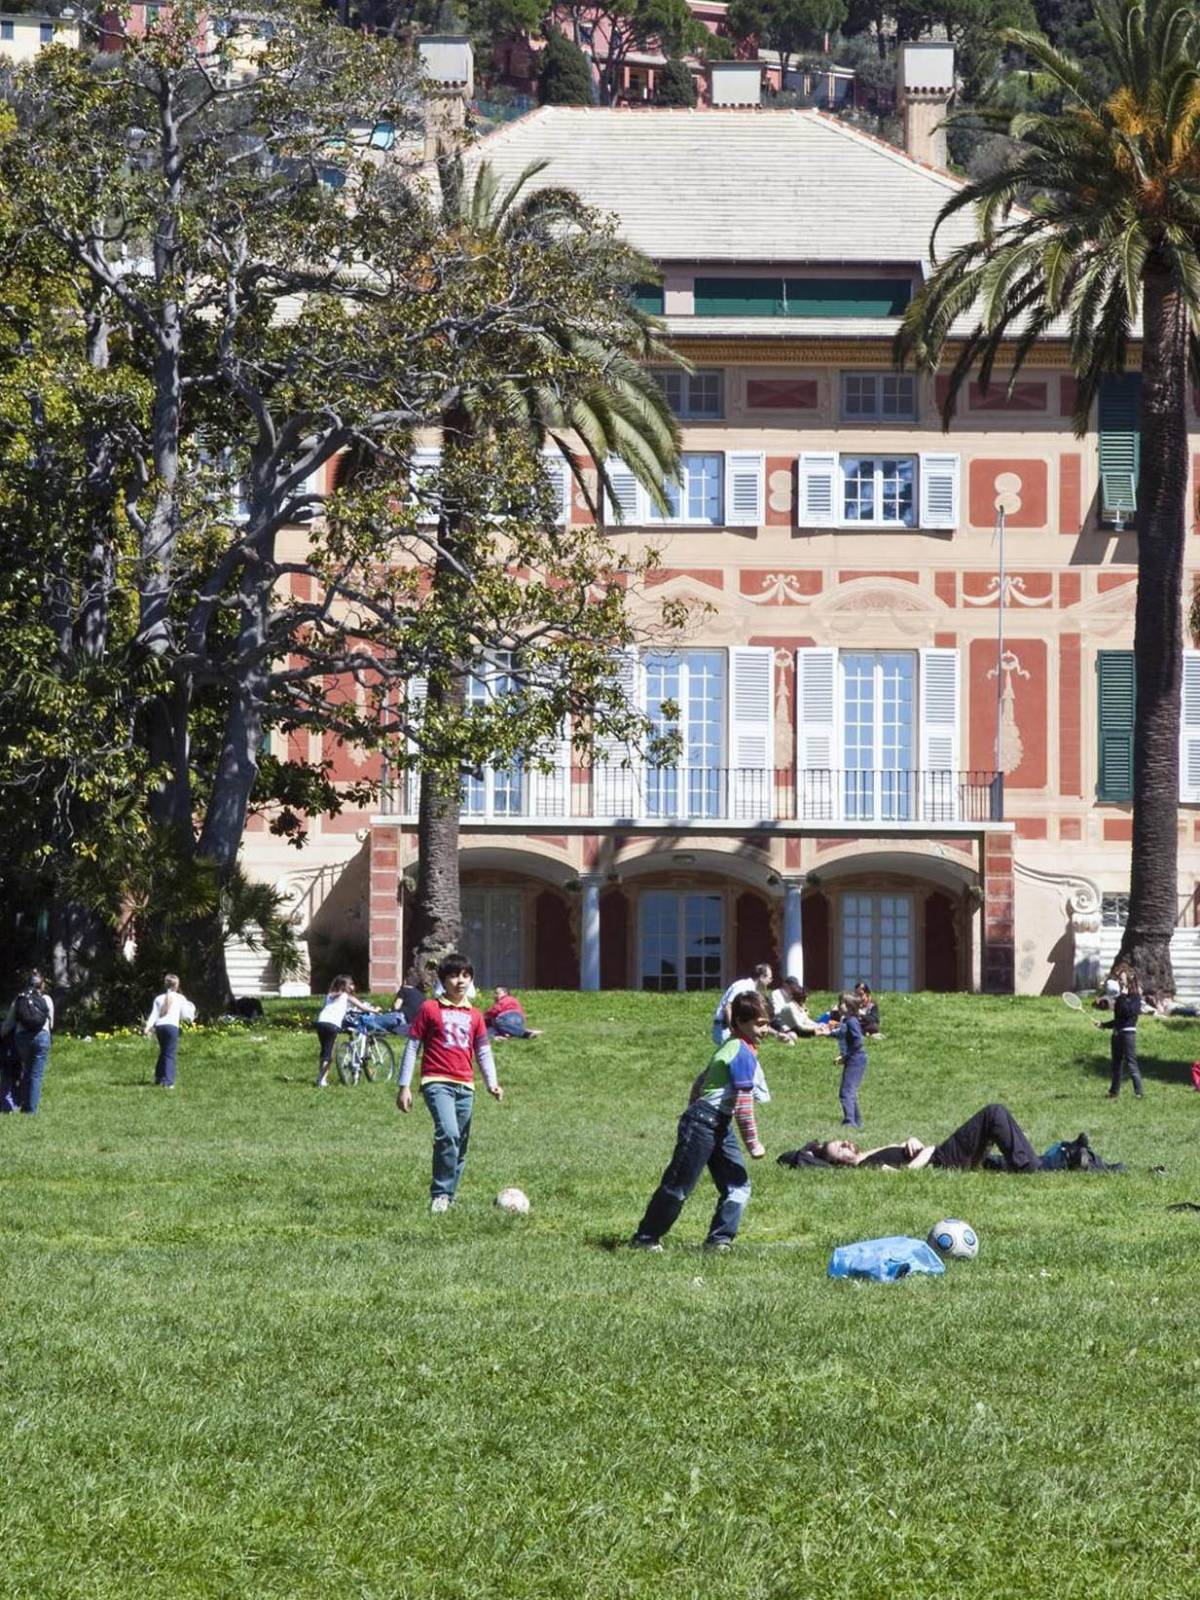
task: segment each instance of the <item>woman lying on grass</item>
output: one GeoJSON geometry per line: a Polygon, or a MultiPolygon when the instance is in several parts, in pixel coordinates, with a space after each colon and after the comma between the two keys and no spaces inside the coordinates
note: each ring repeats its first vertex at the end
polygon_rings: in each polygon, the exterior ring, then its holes
{"type": "Polygon", "coordinates": [[[1053,1161],[1036,1153],[1022,1129],[1006,1106],[995,1103],[985,1106],[937,1146],[926,1146],[917,1138],[863,1152],[853,1141],[842,1138],[811,1142],[798,1150],[786,1152],[777,1159],[788,1166],[864,1166],[912,1170],[928,1166],[962,1171],[980,1167],[992,1145],[998,1148],[1000,1170],[1016,1172],[1069,1169],[1112,1170],[1090,1149],[1086,1133],[1068,1145],[1057,1146],[1053,1161]]]}

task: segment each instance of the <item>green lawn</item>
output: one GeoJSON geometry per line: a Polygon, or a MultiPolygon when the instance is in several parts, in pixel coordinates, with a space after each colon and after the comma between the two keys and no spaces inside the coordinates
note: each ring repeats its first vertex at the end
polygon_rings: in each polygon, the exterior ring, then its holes
{"type": "Polygon", "coordinates": [[[458,1208],[444,1219],[428,1217],[429,1118],[421,1105],[402,1120],[386,1087],[312,1089],[315,1039],[281,1025],[186,1037],[174,1095],[147,1088],[153,1049],[139,1040],[56,1041],[39,1118],[0,1118],[3,1253],[0,1257],[0,1595],[18,1597],[351,1597],[356,1600],[558,1597],[1056,1597],[1193,1596],[1200,1405],[1200,1214],[1166,1208],[1200,1196],[1191,1058],[1200,1055],[1200,1023],[1142,1024],[1146,1100],[1105,1101],[1107,1038],[1054,1001],[886,996],[863,1098],[869,1143],[942,1135],[988,1099],[1007,1101],[1040,1147],[1086,1128],[1099,1151],[1131,1169],[1117,1177],[790,1172],[769,1157],[837,1126],[832,1042],[763,1047],[774,1098],[759,1119],[768,1148],[736,1251],[714,1260],[697,1250],[712,1206],[706,1179],[659,1257],[620,1251],[666,1161],[689,1081],[705,1058],[711,997],[530,996],[544,1039],[499,1047],[505,1104],[477,1096],[474,1146],[458,1208]],[[926,1231],[942,1215],[964,1215],[981,1234],[981,1257],[938,1278],[884,1286],[829,1282],[824,1271],[833,1245],[873,1234],[926,1231]],[[510,1182],[532,1196],[530,1219],[505,1219],[490,1202],[510,1182]]]}

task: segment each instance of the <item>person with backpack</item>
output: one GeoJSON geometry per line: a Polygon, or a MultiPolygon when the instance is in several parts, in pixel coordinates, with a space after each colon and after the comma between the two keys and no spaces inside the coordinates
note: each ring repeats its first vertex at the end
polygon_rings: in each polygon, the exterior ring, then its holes
{"type": "Polygon", "coordinates": [[[17,1109],[26,1114],[36,1114],[40,1103],[41,1087],[49,1057],[54,1016],[53,1000],[44,991],[44,981],[39,969],[31,969],[27,976],[24,985],[11,1004],[0,1030],[6,1038],[11,1036],[16,1052],[19,1068],[15,1097],[17,1109]]]}

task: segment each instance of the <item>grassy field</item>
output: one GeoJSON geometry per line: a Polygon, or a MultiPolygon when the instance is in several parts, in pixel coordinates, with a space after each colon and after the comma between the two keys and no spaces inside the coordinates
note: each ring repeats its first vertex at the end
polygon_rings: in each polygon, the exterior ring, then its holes
{"type": "MultiPolygon", "coordinates": [[[[175,1094],[150,1089],[153,1048],[136,1039],[56,1040],[39,1118],[0,1118],[0,1594],[11,1597],[332,1597],[371,1600],[861,1597],[1196,1596],[1200,1214],[1167,1207],[1200,1198],[1197,1114],[1188,1065],[1200,1052],[1200,1023],[1142,1024],[1146,1099],[1104,1100],[1106,1037],[1054,1001],[885,996],[885,1041],[874,1048],[863,1097],[869,1144],[914,1133],[937,1139],[988,1099],[1008,1102],[1039,1147],[1081,1131],[1129,1173],[1115,1177],[796,1171],[758,1162],[741,1241],[727,1258],[699,1252],[713,1194],[706,1179],[659,1257],[621,1250],[668,1156],[689,1080],[705,1059],[709,996],[530,996],[544,1039],[499,1047],[505,1104],[477,1096],[474,1145],[458,1208],[445,1218],[428,1217],[429,1119],[421,1104],[404,1120],[384,1087],[313,1089],[314,1037],[281,1025],[187,1036],[175,1094]],[[831,1247],[862,1236],[925,1231],[942,1215],[964,1215],[981,1234],[981,1257],[938,1278],[879,1287],[827,1280],[831,1247]],[[510,1182],[532,1196],[529,1219],[505,1219],[490,1202],[510,1182]]],[[[770,1156],[837,1127],[833,1046],[763,1047],[774,1098],[760,1118],[770,1156]]]]}

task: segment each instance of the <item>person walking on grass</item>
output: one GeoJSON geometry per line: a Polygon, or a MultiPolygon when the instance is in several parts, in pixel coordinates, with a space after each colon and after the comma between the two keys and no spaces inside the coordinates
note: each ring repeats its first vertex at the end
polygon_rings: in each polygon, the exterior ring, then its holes
{"type": "Polygon", "coordinates": [[[154,1084],[167,1090],[175,1088],[178,1047],[182,1024],[195,1022],[196,1006],[181,993],[179,976],[167,973],[164,978],[164,990],[153,1002],[143,1030],[146,1037],[155,1036],[158,1045],[154,1084]]]}
{"type": "Polygon", "coordinates": [[[32,1115],[37,1113],[40,1104],[41,1086],[48,1063],[55,1016],[53,999],[44,991],[44,978],[35,967],[27,973],[23,986],[11,1004],[0,1028],[5,1037],[11,1037],[17,1058],[18,1070],[15,1091],[11,1097],[20,1112],[32,1115]]]}
{"type": "Polygon", "coordinates": [[[397,1108],[405,1115],[413,1108],[411,1082],[420,1052],[420,1088],[434,1126],[430,1214],[437,1215],[447,1213],[456,1196],[468,1151],[474,1103],[473,1060],[478,1062],[488,1093],[499,1102],[504,1099],[482,1013],[468,1002],[467,994],[473,987],[473,966],[463,955],[451,953],[437,967],[442,993],[422,1003],[412,1023],[400,1070],[397,1108]]]}
{"type": "Polygon", "coordinates": [[[1142,1098],[1144,1091],[1137,1058],[1136,1032],[1138,1019],[1142,1010],[1142,998],[1137,977],[1130,969],[1124,969],[1120,974],[1117,984],[1117,993],[1112,996],[1112,1015],[1111,1028],[1111,1079],[1107,1099],[1118,1099],[1124,1075],[1128,1073],[1131,1080],[1135,1097],[1142,1098]]]}
{"type": "Polygon", "coordinates": [[[752,1189],[734,1130],[736,1125],[751,1159],[761,1159],[767,1153],[757,1131],[754,1099],[770,1099],[758,1062],[758,1044],[770,1027],[766,1004],[756,992],[736,995],[730,1006],[731,1037],[720,1045],[692,1085],[688,1106],[679,1121],[674,1153],[630,1242],[633,1248],[658,1251],[706,1166],[718,1190],[718,1200],[705,1242],[705,1249],[724,1252],[731,1248],[752,1189]]]}
{"type": "Polygon", "coordinates": [[[347,1015],[358,1012],[374,1012],[378,1009],[370,1003],[359,999],[356,994],[352,976],[342,974],[333,979],[315,1025],[320,1045],[319,1069],[315,1087],[328,1087],[328,1075],[335,1043],[346,1022],[347,1015]]]}
{"type": "Polygon", "coordinates": [[[858,1092],[868,1066],[864,1035],[860,1018],[861,1004],[854,994],[846,993],[840,997],[839,1007],[841,1019],[837,1029],[839,1060],[842,1070],[839,1096],[843,1114],[843,1126],[862,1128],[864,1124],[858,1100],[858,1092]]]}

